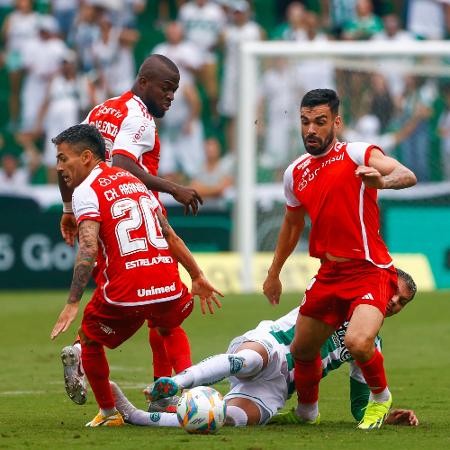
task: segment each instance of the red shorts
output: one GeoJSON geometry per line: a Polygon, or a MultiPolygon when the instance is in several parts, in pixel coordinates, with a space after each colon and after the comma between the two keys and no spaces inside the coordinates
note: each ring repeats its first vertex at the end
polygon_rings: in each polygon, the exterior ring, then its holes
{"type": "Polygon", "coordinates": [[[174,328],[180,325],[191,313],[193,309],[194,303],[193,297],[185,288],[182,296],[178,299],[166,302],[156,303],[143,306],[117,306],[106,303],[96,291],[84,311],[81,328],[85,335],[90,339],[112,349],[117,347],[132,336],[143,324],[147,320],[150,327],[174,328]]]}
{"type": "Polygon", "coordinates": [[[365,260],[341,262],[327,261],[323,262],[317,274],[311,281],[305,293],[300,309],[302,315],[314,318],[337,328],[352,316],[354,309],[361,304],[368,304],[374,306],[380,310],[384,316],[388,302],[398,290],[397,279],[397,273],[394,267],[383,269],[379,268],[365,260]]]}

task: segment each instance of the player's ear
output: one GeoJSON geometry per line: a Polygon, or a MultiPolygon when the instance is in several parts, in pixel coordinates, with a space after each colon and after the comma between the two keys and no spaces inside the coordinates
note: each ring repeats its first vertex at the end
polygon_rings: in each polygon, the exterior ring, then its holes
{"type": "Polygon", "coordinates": [[[88,163],[92,160],[93,156],[93,154],[91,150],[89,149],[84,149],[81,154],[80,157],[82,163],[84,164],[88,163]]]}
{"type": "Polygon", "coordinates": [[[342,125],[342,119],[340,115],[336,115],[336,116],[334,120],[334,126],[337,128],[335,129],[340,129],[340,128],[342,125]]]}

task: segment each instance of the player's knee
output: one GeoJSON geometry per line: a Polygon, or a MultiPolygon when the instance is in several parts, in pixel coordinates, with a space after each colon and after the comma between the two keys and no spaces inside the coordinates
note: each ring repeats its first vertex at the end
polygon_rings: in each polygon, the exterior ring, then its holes
{"type": "Polygon", "coordinates": [[[370,336],[363,335],[359,334],[347,334],[344,339],[344,343],[351,355],[356,360],[363,358],[373,351],[374,345],[374,339],[370,336]]]}
{"type": "Polygon", "coordinates": [[[232,405],[227,405],[226,416],[226,424],[230,426],[241,427],[248,425],[248,417],[246,412],[242,408],[232,405]]]}
{"type": "Polygon", "coordinates": [[[236,353],[229,355],[230,369],[230,373],[235,376],[239,378],[245,378],[250,377],[255,375],[261,371],[264,363],[263,358],[259,353],[253,350],[249,349],[242,349],[236,353]]]}
{"type": "Polygon", "coordinates": [[[311,347],[311,348],[302,346],[297,343],[293,342],[290,347],[291,353],[294,359],[294,360],[303,361],[310,361],[314,360],[317,354],[317,351],[311,347]]]}

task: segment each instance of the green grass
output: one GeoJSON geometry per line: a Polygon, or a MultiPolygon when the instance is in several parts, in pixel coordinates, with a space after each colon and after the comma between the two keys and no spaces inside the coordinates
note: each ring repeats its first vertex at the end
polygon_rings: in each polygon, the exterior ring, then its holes
{"type": "MultiPolygon", "coordinates": [[[[320,406],[323,423],[313,428],[292,426],[239,429],[226,428],[214,436],[191,436],[179,429],[153,429],[128,426],[118,429],[87,429],[83,426],[98,410],[91,394],[85,406],[77,406],[67,398],[64,390],[59,352],[61,347],[72,341],[77,329],[75,325],[55,342],[50,341],[49,333],[65,300],[65,294],[61,292],[0,292],[0,449],[136,449],[141,448],[164,449],[269,449],[300,448],[329,449],[334,448],[357,449],[450,449],[450,424],[448,410],[450,395],[450,329],[449,325],[450,301],[448,293],[421,294],[398,316],[387,320],[383,328],[385,361],[395,406],[415,409],[421,423],[418,428],[390,427],[371,433],[357,431],[349,410],[348,393],[348,372],[345,365],[322,381],[320,406]]],[[[212,353],[224,352],[231,338],[255,326],[259,320],[281,316],[298,302],[299,295],[285,296],[279,308],[270,307],[262,296],[230,296],[225,297],[223,309],[213,316],[202,317],[197,309],[184,324],[190,337],[194,362],[212,353]]],[[[151,357],[146,335],[147,329],[143,329],[122,347],[108,353],[111,369],[111,378],[118,382],[132,401],[143,408],[144,402],[140,389],[151,380],[151,357]]],[[[227,384],[220,384],[218,389],[225,392],[227,384]]]]}

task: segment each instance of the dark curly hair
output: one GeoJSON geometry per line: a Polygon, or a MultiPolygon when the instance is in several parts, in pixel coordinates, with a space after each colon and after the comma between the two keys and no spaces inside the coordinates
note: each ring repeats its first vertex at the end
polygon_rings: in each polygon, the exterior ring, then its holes
{"type": "Polygon", "coordinates": [[[305,107],[312,108],[320,105],[327,104],[329,107],[333,115],[337,115],[339,108],[340,100],[337,94],[334,90],[330,89],[315,89],[306,93],[302,99],[301,104],[301,108],[305,107]]]}

